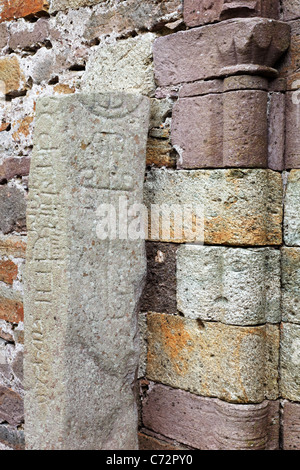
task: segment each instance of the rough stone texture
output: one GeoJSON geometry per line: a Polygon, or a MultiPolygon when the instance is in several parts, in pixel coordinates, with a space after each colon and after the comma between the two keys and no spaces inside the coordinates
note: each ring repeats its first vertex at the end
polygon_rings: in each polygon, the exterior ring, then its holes
{"type": "Polygon", "coordinates": [[[26,248],[26,243],[24,239],[19,236],[4,236],[0,233],[0,255],[3,256],[7,256],[11,255],[15,257],[16,258],[25,258],[26,248]]]}
{"type": "Polygon", "coordinates": [[[224,93],[223,100],[224,131],[223,144],[223,166],[248,167],[267,167],[268,151],[267,103],[268,99],[268,95],[265,91],[255,90],[240,90],[224,93]]]}
{"type": "Polygon", "coordinates": [[[86,6],[91,6],[100,3],[104,2],[106,0],[50,0],[50,13],[52,13],[59,10],[69,9],[74,9],[86,6]]]}
{"type": "Polygon", "coordinates": [[[0,420],[6,421],[8,424],[16,426],[23,422],[24,412],[23,405],[23,401],[21,397],[16,393],[13,390],[0,386],[0,420]]]}
{"type": "Polygon", "coordinates": [[[6,289],[4,290],[0,287],[0,319],[13,323],[18,323],[24,320],[24,312],[22,298],[20,293],[15,293],[6,289]]]}
{"type": "Polygon", "coordinates": [[[178,168],[223,167],[223,96],[218,94],[207,94],[209,95],[187,98],[180,98],[174,106],[172,117],[172,144],[179,153],[178,168]]]}
{"type": "Polygon", "coordinates": [[[149,390],[143,402],[143,423],[145,427],[197,449],[206,450],[277,450],[279,445],[279,402],[264,401],[257,405],[245,405],[229,404],[217,399],[200,397],[181,390],[176,390],[160,384],[150,384],[149,390]]]}
{"type": "Polygon", "coordinates": [[[0,258],[0,282],[3,282],[7,284],[12,285],[14,280],[17,278],[18,272],[18,268],[16,264],[10,260],[1,260],[0,258]]]}
{"type": "Polygon", "coordinates": [[[267,167],[268,152],[267,147],[268,142],[267,133],[267,93],[263,91],[240,90],[221,94],[211,94],[190,98],[179,99],[174,107],[172,123],[172,143],[179,153],[181,158],[178,163],[178,168],[189,168],[252,167],[267,167]]]}
{"type": "Polygon", "coordinates": [[[2,23],[0,26],[0,48],[4,48],[7,44],[8,43],[9,35],[7,25],[2,23]]]}
{"type": "Polygon", "coordinates": [[[147,279],[142,299],[141,308],[142,311],[154,311],[166,313],[176,313],[177,309],[176,298],[176,259],[177,245],[162,243],[148,242],[146,245],[148,265],[147,270],[147,279]]]}
{"type": "Polygon", "coordinates": [[[175,445],[173,443],[169,443],[165,441],[149,435],[144,433],[145,432],[140,432],[139,435],[139,450],[160,450],[165,451],[170,450],[174,451],[179,450],[186,450],[187,448],[183,446],[175,445]]]}
{"type": "MultiPolygon", "coordinates": [[[[201,170],[189,171],[181,170],[177,171],[157,169],[149,171],[145,182],[144,197],[146,206],[150,209],[152,204],[159,206],[163,204],[177,206],[177,212],[184,205],[190,205],[203,211],[204,215],[204,242],[208,244],[245,245],[280,245],[282,238],[281,230],[282,216],[282,184],[281,175],[270,170],[257,169],[247,170],[236,169],[226,170],[201,170]]],[[[150,223],[149,234],[149,239],[172,242],[183,242],[187,240],[182,233],[182,238],[176,238],[172,231],[172,222],[170,233],[164,233],[157,237],[155,228],[150,223]]],[[[175,220],[181,220],[181,215],[176,214],[175,220]]]]}
{"type": "Polygon", "coordinates": [[[188,318],[210,321],[220,321],[227,324],[240,325],[254,325],[267,323],[277,323],[281,320],[280,297],[281,278],[280,265],[280,251],[268,248],[254,249],[215,247],[184,245],[179,248],[177,255],[177,290],[178,310],[188,318]]]}
{"type": "Polygon", "coordinates": [[[281,338],[280,361],[280,388],[281,396],[292,401],[300,401],[300,325],[291,324],[287,323],[283,323],[281,327],[281,338]]]}
{"type": "Polygon", "coordinates": [[[42,18],[35,23],[33,23],[32,29],[29,29],[26,23],[22,25],[19,23],[12,24],[10,28],[10,34],[8,43],[10,50],[21,50],[26,49],[27,51],[34,50],[39,47],[47,43],[45,42],[50,39],[50,32],[49,23],[48,19],[42,18]]]}
{"type": "Polygon", "coordinates": [[[296,20],[289,23],[291,30],[291,37],[290,46],[279,68],[281,77],[286,79],[287,90],[294,90],[299,88],[300,72],[300,20],[296,20]]]}
{"type": "Polygon", "coordinates": [[[23,157],[19,158],[15,157],[11,157],[4,160],[4,161],[0,166],[0,184],[6,182],[15,177],[29,176],[30,162],[30,157],[23,157]]]}
{"type": "MultiPolygon", "coordinates": [[[[19,61],[16,56],[12,56],[8,57],[4,57],[0,58],[0,81],[5,83],[5,94],[9,95],[13,95],[19,92],[23,87],[24,81],[24,77],[20,67],[19,61]]],[[[3,92],[1,87],[2,94],[3,92]]]]}
{"type": "Polygon", "coordinates": [[[230,20],[215,25],[211,25],[180,32],[159,38],[154,43],[153,53],[154,57],[155,75],[159,86],[165,86],[228,75],[233,75],[239,73],[250,73],[258,75],[276,76],[278,72],[272,67],[289,46],[290,29],[288,24],[272,20],[256,19],[244,19],[230,20]]]}
{"type": "Polygon", "coordinates": [[[27,263],[25,306],[26,310],[25,357],[25,402],[26,444],[28,449],[137,449],[137,409],[133,389],[138,366],[139,339],[137,335],[137,309],[146,269],[144,241],[125,239],[100,240],[99,235],[100,215],[97,211],[100,204],[112,204],[117,210],[120,196],[130,205],[142,202],[142,189],[145,169],[146,147],[150,110],[148,100],[143,97],[119,94],[79,94],[41,100],[38,104],[34,151],[31,168],[29,209],[27,218],[29,233],[27,252],[27,263]],[[87,125],[82,134],[82,121],[87,125]]]}
{"type": "Polygon", "coordinates": [[[181,21],[182,13],[182,0],[143,0],[142,2],[134,0],[126,0],[126,2],[119,2],[119,0],[115,0],[110,2],[101,2],[93,12],[85,27],[84,36],[87,40],[93,40],[93,38],[113,33],[118,34],[122,32],[127,34],[134,31],[154,31],[162,28],[164,25],[173,27],[172,26],[181,21]]]}
{"type": "Polygon", "coordinates": [[[293,248],[283,247],[282,250],[282,315],[283,321],[300,324],[300,248],[293,248]]]}
{"type": "Polygon", "coordinates": [[[25,442],[24,431],[22,430],[16,430],[15,427],[4,424],[0,424],[0,443],[5,446],[14,450],[23,450],[25,446],[25,442]]]}
{"type": "Polygon", "coordinates": [[[292,170],[289,174],[288,178],[286,191],[285,198],[284,221],[284,240],[286,245],[291,246],[300,246],[300,221],[299,217],[300,205],[300,170],[292,170]]]}
{"type": "Polygon", "coordinates": [[[148,352],[147,379],[192,392],[199,395],[219,398],[229,402],[244,403],[261,403],[265,398],[274,399],[278,398],[278,369],[279,327],[272,325],[249,327],[241,327],[187,319],[177,316],[154,313],[148,315],[148,352]]]}
{"type": "Polygon", "coordinates": [[[283,450],[300,450],[300,403],[290,403],[284,400],[283,407],[283,450]]]}
{"type": "Polygon", "coordinates": [[[0,22],[29,16],[38,14],[39,13],[47,11],[50,3],[46,0],[2,0],[1,4],[0,13],[0,22]]]}
{"type": "Polygon", "coordinates": [[[0,203],[1,211],[0,226],[0,230],[5,234],[14,231],[21,232],[25,230],[26,226],[26,202],[24,192],[14,185],[9,186],[5,185],[0,185],[0,203]]]}
{"type": "Polygon", "coordinates": [[[300,17],[300,0],[284,0],[282,3],[282,8],[283,12],[282,16],[284,21],[287,21],[298,18],[300,17]]]}
{"type": "Polygon", "coordinates": [[[285,109],[286,107],[285,94],[273,92],[269,94],[268,114],[268,167],[273,170],[282,171],[284,168],[284,157],[286,140],[286,136],[285,132],[286,128],[285,117],[285,109]]]}
{"type": "Polygon", "coordinates": [[[186,24],[191,27],[235,17],[254,16],[260,16],[272,18],[278,18],[279,6],[279,0],[242,0],[238,1],[234,0],[215,0],[211,1],[195,0],[184,0],[184,19],[186,24]]]}
{"type": "Polygon", "coordinates": [[[289,92],[286,93],[286,137],[285,160],[285,165],[287,169],[296,168],[300,168],[300,79],[299,81],[299,89],[295,91],[289,92]]]}
{"type": "Polygon", "coordinates": [[[153,42],[156,36],[151,33],[146,33],[145,35],[134,38],[130,38],[111,45],[106,44],[102,47],[99,47],[91,57],[87,66],[87,70],[82,79],[83,86],[82,87],[83,91],[88,92],[98,90],[102,92],[107,91],[125,91],[128,93],[138,93],[153,96],[155,88],[152,58],[152,48],[153,42]]]}

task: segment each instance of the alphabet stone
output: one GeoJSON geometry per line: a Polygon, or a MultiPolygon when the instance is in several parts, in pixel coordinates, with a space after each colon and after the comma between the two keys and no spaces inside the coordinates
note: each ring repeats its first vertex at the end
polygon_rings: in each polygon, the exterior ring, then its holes
{"type": "Polygon", "coordinates": [[[28,240],[25,305],[26,326],[25,341],[25,395],[26,449],[61,450],[137,449],[137,408],[135,398],[135,380],[138,364],[137,310],[146,268],[144,240],[127,240],[124,227],[119,237],[111,230],[111,237],[99,239],[99,204],[111,204],[117,213],[120,198],[129,205],[141,202],[144,176],[149,113],[148,99],[141,96],[116,93],[92,94],[42,98],[38,103],[34,150],[31,168],[29,202],[27,218],[29,231],[28,240]]]}

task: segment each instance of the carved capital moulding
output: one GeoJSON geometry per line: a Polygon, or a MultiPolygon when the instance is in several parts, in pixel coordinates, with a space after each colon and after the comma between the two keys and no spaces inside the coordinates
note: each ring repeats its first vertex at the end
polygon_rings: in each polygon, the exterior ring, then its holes
{"type": "Polygon", "coordinates": [[[278,19],[279,5],[279,0],[242,0],[238,1],[230,0],[184,0],[184,19],[186,24],[191,27],[236,17],[249,17],[258,16],[278,19]]]}
{"type": "Polygon", "coordinates": [[[175,85],[200,80],[238,74],[252,74],[275,78],[278,74],[274,66],[283,53],[287,50],[290,40],[290,26],[284,22],[262,18],[241,18],[234,20],[229,20],[216,24],[179,32],[159,38],[154,43],[154,57],[155,73],[158,85],[163,86],[175,85]]]}

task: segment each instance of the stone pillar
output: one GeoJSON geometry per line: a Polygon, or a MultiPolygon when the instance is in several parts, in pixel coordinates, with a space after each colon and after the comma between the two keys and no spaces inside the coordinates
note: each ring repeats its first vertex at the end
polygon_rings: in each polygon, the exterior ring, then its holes
{"type": "Polygon", "coordinates": [[[149,106],[147,99],[138,95],[90,93],[58,98],[43,98],[38,102],[34,149],[31,170],[27,220],[29,233],[28,238],[25,303],[25,403],[26,443],[27,449],[93,449],[137,449],[137,408],[135,398],[135,380],[139,356],[136,314],[146,268],[143,240],[128,240],[124,218],[123,227],[110,224],[110,236],[106,239],[99,228],[100,219],[105,213],[98,208],[109,210],[112,206],[111,221],[118,219],[120,200],[124,206],[142,202],[149,106]]]}

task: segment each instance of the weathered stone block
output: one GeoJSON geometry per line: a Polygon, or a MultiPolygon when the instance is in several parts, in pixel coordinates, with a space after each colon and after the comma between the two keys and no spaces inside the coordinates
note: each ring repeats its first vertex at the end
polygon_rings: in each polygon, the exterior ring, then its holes
{"type": "Polygon", "coordinates": [[[23,401],[21,397],[17,393],[10,389],[0,385],[0,420],[6,421],[8,424],[16,426],[23,422],[24,418],[24,412],[23,401]]]}
{"type": "Polygon", "coordinates": [[[3,256],[10,256],[10,255],[16,258],[25,258],[26,248],[26,241],[19,236],[4,236],[0,234],[0,255],[3,256]]]}
{"type": "Polygon", "coordinates": [[[290,28],[288,24],[271,20],[254,18],[256,19],[244,19],[230,20],[215,25],[211,25],[180,32],[159,38],[154,42],[153,53],[154,57],[155,75],[159,86],[176,85],[182,83],[228,75],[234,75],[240,73],[249,73],[257,75],[276,76],[278,72],[272,67],[289,46],[290,28]]]}
{"type": "Polygon", "coordinates": [[[282,3],[282,16],[284,21],[287,21],[298,18],[300,17],[300,0],[284,0],[282,3]]]}
{"type": "Polygon", "coordinates": [[[61,10],[72,9],[76,9],[82,7],[95,5],[104,2],[104,0],[50,0],[50,13],[57,12],[55,11],[61,10]]]}
{"type": "Polygon", "coordinates": [[[21,296],[16,293],[6,290],[5,291],[1,289],[0,292],[0,319],[13,323],[19,323],[20,321],[24,321],[24,313],[23,304],[21,296]]]}
{"type": "Polygon", "coordinates": [[[284,400],[283,405],[283,450],[300,450],[300,403],[290,403],[284,400]]]}
{"type": "Polygon", "coordinates": [[[300,206],[300,170],[292,170],[289,174],[287,184],[285,199],[284,224],[284,240],[286,245],[291,246],[300,246],[300,220],[299,216],[300,206]]]}
{"type": "Polygon", "coordinates": [[[3,282],[7,284],[12,285],[14,280],[17,278],[18,270],[18,268],[16,264],[10,260],[1,260],[0,258],[0,282],[3,282]]]}
{"type": "Polygon", "coordinates": [[[300,74],[300,32],[300,19],[289,22],[291,34],[290,46],[285,57],[281,64],[279,68],[280,73],[280,77],[287,79],[286,80],[286,85],[288,90],[294,90],[299,88],[300,74]]]}
{"type": "Polygon", "coordinates": [[[281,338],[280,361],[280,391],[282,397],[294,401],[300,401],[300,325],[298,325],[287,323],[283,323],[281,327],[281,338]]]}
{"type": "Polygon", "coordinates": [[[286,102],[285,94],[277,92],[269,93],[268,112],[268,139],[267,137],[268,145],[268,167],[274,170],[281,171],[285,168],[284,157],[286,141],[286,124],[285,120],[286,102]]]}
{"type": "Polygon", "coordinates": [[[119,0],[115,0],[111,2],[102,2],[100,6],[93,13],[90,19],[87,23],[84,33],[84,38],[89,41],[100,36],[104,36],[113,32],[116,34],[124,33],[122,34],[144,31],[155,31],[162,28],[171,21],[175,23],[181,21],[182,13],[182,0],[145,0],[142,2],[137,2],[137,0],[126,0],[126,2],[119,2],[119,0]]]}
{"type": "Polygon", "coordinates": [[[37,48],[37,46],[42,46],[50,37],[49,20],[45,18],[41,18],[35,23],[29,27],[26,23],[22,25],[18,23],[12,24],[10,28],[10,35],[8,43],[10,50],[24,49],[28,50],[37,48]]]}
{"type": "Polygon", "coordinates": [[[293,248],[283,247],[282,250],[282,313],[283,321],[294,323],[300,323],[300,248],[293,248]]]}
{"type": "Polygon", "coordinates": [[[208,95],[186,98],[180,98],[174,106],[172,117],[172,143],[179,154],[177,168],[223,167],[223,96],[218,94],[208,94],[208,95]]]}
{"type": "Polygon", "coordinates": [[[7,446],[8,448],[12,448],[14,450],[23,450],[25,446],[24,430],[18,430],[13,426],[12,426],[5,424],[0,424],[0,444],[7,446]]]}
{"type": "Polygon", "coordinates": [[[201,170],[189,171],[181,170],[177,171],[158,169],[153,169],[148,172],[145,184],[144,197],[146,206],[150,211],[152,204],[157,209],[164,204],[167,209],[172,208],[176,212],[173,220],[171,216],[169,230],[157,233],[156,218],[149,226],[149,239],[154,241],[181,242],[189,241],[185,237],[186,232],[182,232],[180,238],[175,229],[174,224],[182,221],[182,209],[185,205],[194,207],[204,214],[204,242],[208,244],[247,245],[281,245],[282,201],[282,184],[281,175],[270,170],[257,169],[247,170],[238,169],[224,170],[201,170]]]}
{"type": "Polygon", "coordinates": [[[47,11],[50,3],[46,0],[2,0],[1,5],[0,18],[0,22],[29,16],[37,14],[43,12],[47,11]]]}
{"type": "Polygon", "coordinates": [[[231,167],[266,168],[268,164],[268,134],[267,117],[268,95],[265,90],[246,90],[228,91],[223,94],[212,94],[187,98],[180,98],[174,106],[172,125],[172,142],[179,154],[178,168],[203,168],[208,167],[212,168],[231,167]]]}
{"type": "Polygon", "coordinates": [[[0,166],[0,184],[4,183],[15,177],[29,176],[30,162],[30,157],[11,157],[4,160],[4,161],[0,166]]]}
{"type": "Polygon", "coordinates": [[[248,167],[267,167],[268,151],[268,138],[267,115],[268,96],[267,92],[259,90],[239,90],[224,93],[223,100],[224,131],[223,150],[223,166],[248,167]]]}
{"type": "Polygon", "coordinates": [[[1,24],[0,27],[0,48],[4,48],[8,43],[9,38],[9,34],[8,29],[6,24],[1,24]]]}
{"type": "Polygon", "coordinates": [[[154,381],[192,392],[198,395],[216,397],[229,402],[242,403],[261,403],[265,398],[274,399],[278,398],[278,365],[279,331],[278,326],[272,325],[249,327],[240,327],[211,322],[204,322],[187,319],[177,316],[154,313],[148,315],[148,353],[147,378],[154,381]]]}
{"type": "Polygon", "coordinates": [[[129,205],[142,202],[142,197],[150,108],[148,100],[142,96],[118,94],[80,94],[43,99],[38,103],[34,150],[31,165],[29,206],[27,218],[29,230],[26,266],[25,321],[25,402],[26,444],[28,449],[137,449],[137,407],[133,388],[138,367],[139,343],[137,332],[137,310],[146,270],[144,241],[122,238],[121,227],[116,238],[109,232],[110,237],[102,236],[99,226],[102,213],[99,208],[118,210],[121,196],[129,205]]]}
{"type": "Polygon", "coordinates": [[[25,195],[23,191],[16,186],[0,185],[0,205],[1,209],[0,230],[5,234],[14,231],[20,232],[25,230],[26,226],[26,204],[25,195]]]}
{"type": "Polygon", "coordinates": [[[286,93],[286,137],[285,146],[285,165],[286,169],[300,168],[300,79],[299,81],[299,89],[291,92],[286,93]]]}
{"type": "Polygon", "coordinates": [[[83,76],[82,80],[84,92],[90,92],[95,90],[108,91],[122,91],[130,93],[139,93],[151,96],[154,95],[155,86],[152,59],[152,48],[153,42],[156,37],[153,33],[148,33],[144,35],[117,42],[111,45],[105,44],[99,47],[91,56],[87,64],[86,72],[83,76]]]}
{"type": "Polygon", "coordinates": [[[141,306],[141,311],[153,311],[167,313],[176,313],[177,309],[176,298],[176,259],[177,245],[162,243],[148,242],[146,245],[148,265],[147,270],[147,279],[143,295],[141,306]]]}
{"type": "Polygon", "coordinates": [[[279,402],[265,401],[256,405],[241,405],[225,403],[217,399],[200,397],[182,390],[178,390],[159,384],[150,384],[149,391],[143,401],[143,423],[145,427],[156,432],[197,449],[206,450],[274,450],[279,448],[279,402]]]}
{"type": "Polygon", "coordinates": [[[280,251],[268,248],[252,249],[184,245],[179,248],[177,255],[177,290],[178,310],[188,318],[210,321],[219,321],[227,324],[240,325],[254,325],[267,323],[277,323],[281,321],[280,298],[281,277],[280,266],[280,251]]]}
{"type": "Polygon", "coordinates": [[[23,89],[24,83],[24,76],[20,66],[19,59],[15,56],[5,57],[0,59],[0,81],[5,83],[5,91],[2,87],[0,91],[8,95],[12,95],[16,94],[23,89]]]}
{"type": "Polygon", "coordinates": [[[255,16],[260,16],[272,18],[278,18],[279,6],[279,0],[242,0],[238,1],[234,0],[215,0],[211,1],[195,0],[184,0],[184,19],[187,26],[197,26],[234,17],[255,16]]]}

